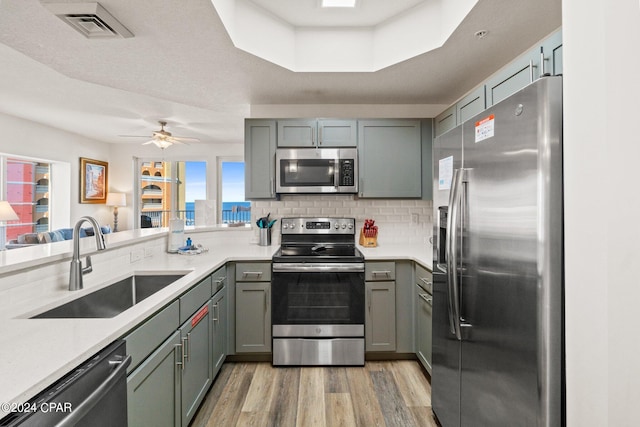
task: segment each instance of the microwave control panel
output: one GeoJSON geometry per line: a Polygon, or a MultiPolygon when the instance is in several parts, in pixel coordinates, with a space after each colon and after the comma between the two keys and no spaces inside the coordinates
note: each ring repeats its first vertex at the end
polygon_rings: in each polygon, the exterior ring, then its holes
{"type": "Polygon", "coordinates": [[[353,186],[355,181],[354,174],[354,159],[341,159],[339,167],[340,167],[340,176],[339,181],[340,179],[339,186],[353,186]]]}

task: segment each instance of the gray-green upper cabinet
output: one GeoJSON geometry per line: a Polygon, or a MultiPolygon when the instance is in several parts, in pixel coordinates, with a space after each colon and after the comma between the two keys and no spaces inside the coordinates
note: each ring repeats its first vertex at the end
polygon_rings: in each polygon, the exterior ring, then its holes
{"type": "Polygon", "coordinates": [[[290,119],[288,120],[278,120],[277,125],[277,147],[355,147],[357,144],[357,120],[309,119],[290,119]]]}
{"type": "Polygon", "coordinates": [[[433,119],[423,119],[421,122],[422,159],[422,200],[433,200],[433,167],[432,162],[433,132],[433,119]]]}
{"type": "Polygon", "coordinates": [[[458,124],[462,123],[484,110],[486,106],[485,86],[481,85],[456,103],[456,109],[458,124]]]}
{"type": "Polygon", "coordinates": [[[316,145],[317,131],[317,121],[314,119],[297,119],[293,120],[278,120],[277,125],[277,147],[313,147],[316,145]]]}
{"type": "Polygon", "coordinates": [[[357,120],[342,120],[320,119],[318,121],[318,145],[324,147],[357,147],[357,120]]]}
{"type": "Polygon", "coordinates": [[[486,107],[492,106],[531,83],[539,77],[540,73],[540,49],[533,49],[519,57],[507,66],[491,77],[486,82],[486,107]]]}
{"type": "Polygon", "coordinates": [[[456,105],[453,105],[444,111],[434,119],[435,129],[435,136],[440,135],[455,127],[458,123],[457,116],[457,109],[456,105]]]}
{"type": "Polygon", "coordinates": [[[359,120],[358,125],[359,185],[359,196],[363,198],[420,198],[422,194],[422,179],[421,124],[419,120],[359,120]]]}
{"type": "Polygon", "coordinates": [[[245,197],[248,199],[268,199],[276,197],[275,190],[275,163],[276,141],[276,120],[265,120],[247,119],[245,122],[245,197]]]}
{"type": "Polygon", "coordinates": [[[562,30],[558,30],[545,40],[542,45],[542,50],[544,57],[544,74],[558,75],[563,73],[562,30]]]}

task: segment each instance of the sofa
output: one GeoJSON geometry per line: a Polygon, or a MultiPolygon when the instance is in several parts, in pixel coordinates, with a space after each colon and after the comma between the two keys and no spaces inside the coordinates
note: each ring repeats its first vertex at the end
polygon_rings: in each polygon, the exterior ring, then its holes
{"type": "MultiPolygon", "coordinates": [[[[6,244],[6,249],[12,249],[31,246],[41,244],[69,240],[73,239],[73,228],[63,228],[58,230],[36,233],[27,233],[20,235],[15,239],[10,240],[6,244]]],[[[80,228],[80,238],[94,235],[93,227],[80,228]]],[[[101,230],[103,234],[107,234],[111,233],[111,228],[108,226],[100,226],[101,230]]]]}

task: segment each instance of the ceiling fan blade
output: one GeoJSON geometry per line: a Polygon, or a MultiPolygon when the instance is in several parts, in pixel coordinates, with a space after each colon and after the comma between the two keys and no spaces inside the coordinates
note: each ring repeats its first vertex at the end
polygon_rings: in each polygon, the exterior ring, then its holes
{"type": "Polygon", "coordinates": [[[116,135],[119,137],[124,137],[141,138],[149,138],[149,136],[147,135],[116,135]]]}
{"type": "Polygon", "coordinates": [[[184,145],[187,143],[183,141],[182,142],[181,138],[171,137],[166,138],[166,142],[167,141],[174,144],[180,144],[184,145]]]}
{"type": "Polygon", "coordinates": [[[149,141],[142,143],[142,145],[147,145],[152,144],[156,141],[152,140],[149,140],[149,141]]]}
{"type": "Polygon", "coordinates": [[[173,136],[170,138],[180,141],[188,141],[199,142],[200,140],[199,138],[189,137],[179,137],[173,136]]]}

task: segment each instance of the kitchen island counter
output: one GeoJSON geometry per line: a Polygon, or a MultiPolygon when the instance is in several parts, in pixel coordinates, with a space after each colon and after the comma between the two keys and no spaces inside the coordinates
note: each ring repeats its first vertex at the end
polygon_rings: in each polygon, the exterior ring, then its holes
{"type": "MultiPolygon", "coordinates": [[[[269,261],[279,245],[262,246],[252,243],[255,239],[251,229],[222,233],[192,233],[195,242],[203,241],[210,250],[200,255],[165,254],[166,235],[159,233],[157,241],[145,236],[142,243],[134,238],[131,244],[139,244],[129,252],[124,244],[111,251],[94,252],[94,273],[84,276],[85,289],[73,292],[68,291],[68,259],[44,265],[41,271],[54,272],[50,280],[37,277],[39,269],[13,275],[9,273],[0,277],[0,331],[4,344],[0,353],[0,374],[3,384],[0,393],[0,417],[6,416],[11,405],[25,402],[109,344],[123,336],[227,262],[240,261],[269,261]],[[183,277],[113,318],[51,319],[29,319],[34,315],[82,296],[128,275],[140,272],[165,272],[170,271],[186,273],[183,277]]],[[[430,269],[431,252],[426,245],[402,245],[398,244],[368,248],[359,247],[367,260],[413,260],[430,269]]]]}
{"type": "Polygon", "coordinates": [[[366,261],[387,260],[408,260],[416,262],[431,271],[432,265],[432,245],[424,244],[408,243],[410,244],[381,244],[376,247],[364,247],[358,244],[358,248],[363,254],[366,261]]]}

